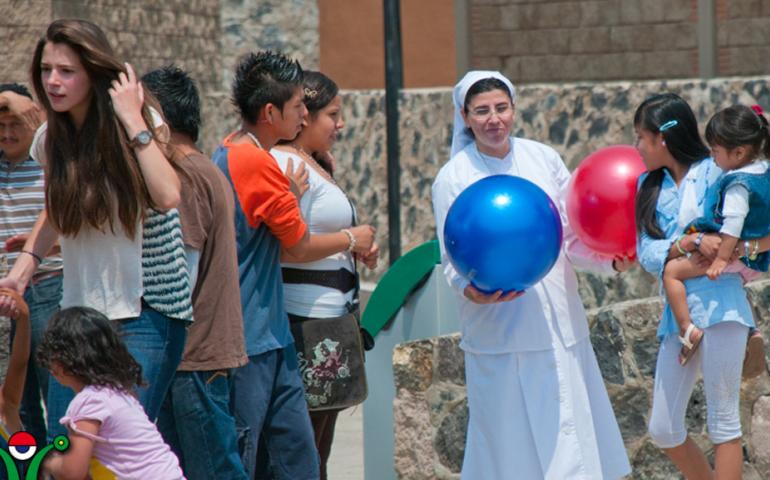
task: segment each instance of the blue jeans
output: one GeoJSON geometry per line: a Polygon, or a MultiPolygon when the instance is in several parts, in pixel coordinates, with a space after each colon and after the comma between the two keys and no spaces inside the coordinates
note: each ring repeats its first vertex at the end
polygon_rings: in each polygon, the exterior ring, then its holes
{"type": "MultiPolygon", "coordinates": [[[[155,421],[172,379],[181,360],[186,336],[186,322],[167,317],[143,303],[142,310],[139,317],[116,321],[116,327],[119,331],[128,350],[142,368],[142,375],[147,385],[136,389],[137,396],[151,421],[155,421]]],[[[75,393],[68,388],[62,386],[51,377],[49,381],[48,404],[48,431],[49,440],[59,434],[67,434],[66,428],[59,424],[59,419],[65,415],[67,408],[75,393]]]]}
{"type": "Polygon", "coordinates": [[[235,370],[233,379],[232,402],[238,436],[239,448],[243,462],[251,479],[304,480],[318,480],[320,473],[319,458],[305,399],[303,387],[298,368],[295,348],[293,344],[284,348],[249,357],[249,363],[235,370]]]}
{"type": "MultiPolygon", "coordinates": [[[[38,445],[46,445],[46,424],[41,401],[47,398],[49,373],[46,369],[39,365],[36,359],[36,351],[51,317],[59,310],[59,306],[62,296],[62,275],[60,274],[28,286],[24,294],[24,300],[28,305],[30,313],[31,341],[30,357],[28,365],[20,410],[20,415],[26,430],[34,436],[38,445]]],[[[11,345],[15,332],[15,326],[13,323],[10,338],[11,345]]]]}
{"type": "Polygon", "coordinates": [[[235,423],[234,419],[230,412],[230,370],[216,370],[212,371],[176,372],[157,420],[157,426],[166,442],[178,456],[187,480],[209,480],[214,478],[224,480],[244,480],[248,478],[238,452],[235,423]]]}

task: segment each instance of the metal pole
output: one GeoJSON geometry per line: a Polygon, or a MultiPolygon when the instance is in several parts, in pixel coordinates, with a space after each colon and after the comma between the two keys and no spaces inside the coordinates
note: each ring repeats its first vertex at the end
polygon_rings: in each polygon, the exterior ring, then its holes
{"type": "Polygon", "coordinates": [[[716,20],[716,4],[715,0],[698,0],[697,5],[698,22],[697,27],[699,70],[699,76],[702,78],[712,78],[716,76],[717,71],[716,20]]]}
{"type": "Polygon", "coordinates": [[[403,85],[403,76],[400,21],[399,0],[383,0],[384,4],[385,62],[385,91],[387,154],[387,174],[388,196],[389,259],[391,266],[401,255],[401,238],[400,206],[399,117],[399,93],[403,85]]]}

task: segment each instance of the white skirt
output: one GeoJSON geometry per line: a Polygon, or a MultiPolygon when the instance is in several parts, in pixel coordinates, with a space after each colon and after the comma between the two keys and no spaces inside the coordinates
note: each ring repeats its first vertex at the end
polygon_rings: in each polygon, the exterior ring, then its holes
{"type": "Polygon", "coordinates": [[[568,349],[560,345],[553,350],[488,355],[465,352],[465,362],[469,408],[469,421],[462,476],[462,480],[617,479],[631,473],[628,458],[590,341],[586,338],[568,349]]]}

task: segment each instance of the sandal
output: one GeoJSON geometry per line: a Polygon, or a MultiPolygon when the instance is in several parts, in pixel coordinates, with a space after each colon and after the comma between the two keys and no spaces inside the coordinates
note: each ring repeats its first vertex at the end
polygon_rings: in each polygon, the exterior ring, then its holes
{"type": "Polygon", "coordinates": [[[679,355],[679,362],[681,366],[684,366],[692,357],[699,347],[703,337],[703,331],[698,328],[692,323],[690,323],[685,332],[684,336],[679,336],[678,338],[683,347],[679,355]],[[691,341],[690,339],[693,333],[695,331],[695,339],[691,341]]]}
{"type": "Polygon", "coordinates": [[[763,372],[766,368],[764,345],[764,340],[761,334],[758,330],[754,330],[751,334],[748,339],[743,367],[742,378],[747,379],[754,378],[763,372]]]}

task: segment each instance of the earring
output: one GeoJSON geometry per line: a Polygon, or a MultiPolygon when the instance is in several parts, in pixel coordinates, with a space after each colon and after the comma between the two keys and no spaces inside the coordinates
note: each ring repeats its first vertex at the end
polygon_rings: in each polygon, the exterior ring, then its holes
{"type": "Polygon", "coordinates": [[[664,141],[662,141],[661,144],[662,146],[666,146],[666,142],[664,141]]]}

